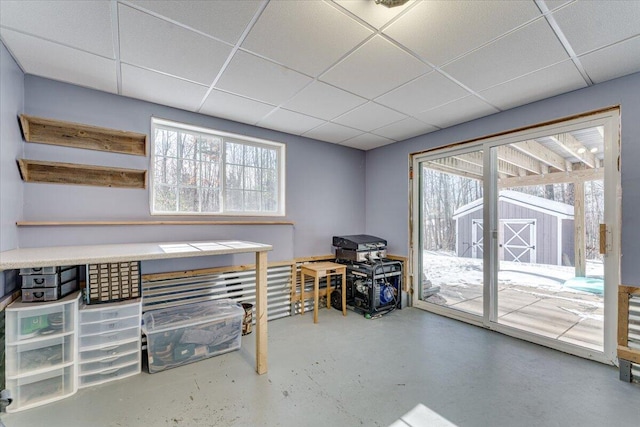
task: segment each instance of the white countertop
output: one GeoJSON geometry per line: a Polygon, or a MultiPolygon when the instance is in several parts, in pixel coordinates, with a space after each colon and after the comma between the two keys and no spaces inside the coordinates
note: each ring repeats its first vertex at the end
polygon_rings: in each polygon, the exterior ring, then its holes
{"type": "Polygon", "coordinates": [[[5,270],[22,268],[73,265],[81,264],[104,263],[161,259],[194,257],[254,252],[263,252],[273,250],[271,245],[252,242],[227,240],[226,241],[144,243],[50,247],[34,248],[23,248],[0,252],[0,271],[5,270]]]}

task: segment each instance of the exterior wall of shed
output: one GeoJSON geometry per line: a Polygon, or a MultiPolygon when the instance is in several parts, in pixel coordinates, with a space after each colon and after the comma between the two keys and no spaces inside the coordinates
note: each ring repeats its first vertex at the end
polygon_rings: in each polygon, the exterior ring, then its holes
{"type": "Polygon", "coordinates": [[[562,219],[562,265],[575,266],[575,256],[574,225],[574,220],[570,219],[562,219]]]}
{"type": "MultiPolygon", "coordinates": [[[[499,204],[499,219],[531,219],[536,221],[536,259],[538,264],[545,264],[558,265],[558,239],[562,238],[562,250],[565,251],[565,242],[568,238],[571,242],[571,249],[573,245],[573,227],[566,227],[567,231],[565,236],[565,226],[562,231],[558,229],[558,220],[556,216],[548,214],[501,200],[499,204]]],[[[478,209],[458,218],[457,253],[459,257],[472,257],[472,220],[482,220],[484,210],[478,209]]],[[[571,262],[573,259],[573,250],[569,255],[571,262]]],[[[572,226],[574,220],[569,220],[572,226]]]]}

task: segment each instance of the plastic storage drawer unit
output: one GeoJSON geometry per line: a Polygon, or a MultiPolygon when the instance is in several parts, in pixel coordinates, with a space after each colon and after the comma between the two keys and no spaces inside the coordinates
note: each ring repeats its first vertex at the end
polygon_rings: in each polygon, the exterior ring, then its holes
{"type": "Polygon", "coordinates": [[[229,299],[213,301],[208,301],[149,311],[143,314],[143,322],[142,329],[147,338],[148,367],[150,373],[154,373],[239,349],[241,345],[242,319],[245,312],[241,305],[229,299]]]}

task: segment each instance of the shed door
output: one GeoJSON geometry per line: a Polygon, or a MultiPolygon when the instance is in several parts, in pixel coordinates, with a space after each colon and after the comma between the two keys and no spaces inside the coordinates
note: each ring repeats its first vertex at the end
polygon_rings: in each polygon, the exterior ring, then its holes
{"type": "Polygon", "coordinates": [[[478,220],[474,219],[472,222],[472,258],[483,258],[483,227],[482,220],[478,220]]]}
{"type": "Polygon", "coordinates": [[[536,263],[536,222],[532,219],[500,219],[499,248],[500,260],[527,263],[536,263]]]}

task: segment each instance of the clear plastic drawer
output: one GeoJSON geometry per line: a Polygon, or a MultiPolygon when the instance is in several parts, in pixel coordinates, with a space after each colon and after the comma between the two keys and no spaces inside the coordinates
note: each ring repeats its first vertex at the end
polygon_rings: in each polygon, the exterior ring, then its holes
{"type": "Polygon", "coordinates": [[[121,344],[114,345],[93,350],[81,351],[79,355],[79,359],[80,363],[100,360],[106,358],[120,355],[136,351],[140,354],[140,342],[137,340],[121,344]]]}
{"type": "Polygon", "coordinates": [[[8,344],[6,347],[6,375],[10,377],[63,365],[73,362],[75,353],[74,346],[74,337],[72,333],[67,335],[15,344],[8,344]]]}
{"type": "Polygon", "coordinates": [[[11,344],[21,341],[66,334],[74,331],[77,306],[78,292],[57,301],[48,303],[31,303],[15,302],[8,307],[6,311],[6,343],[11,344]]]}
{"type": "Polygon", "coordinates": [[[137,302],[133,304],[110,304],[107,306],[85,306],[80,312],[80,323],[82,324],[112,320],[135,316],[140,316],[140,303],[137,302]]]}
{"type": "Polygon", "coordinates": [[[95,323],[80,324],[80,336],[99,334],[121,330],[140,326],[140,318],[137,316],[133,317],[111,320],[95,323]]]}
{"type": "Polygon", "coordinates": [[[12,391],[13,399],[12,404],[7,407],[7,412],[15,412],[37,406],[63,398],[72,394],[76,391],[73,365],[57,369],[34,375],[6,380],[6,388],[12,391]]]}
{"type": "Polygon", "coordinates": [[[127,366],[140,361],[141,357],[140,352],[135,352],[133,353],[117,356],[110,356],[97,361],[81,363],[79,369],[80,376],[91,373],[99,373],[116,368],[127,366]]]}
{"type": "Polygon", "coordinates": [[[122,341],[126,341],[140,337],[140,328],[138,327],[133,328],[96,335],[81,336],[79,339],[81,350],[96,349],[110,346],[122,341]]]}
{"type": "Polygon", "coordinates": [[[121,379],[132,375],[139,374],[141,371],[140,363],[135,363],[131,365],[118,368],[113,368],[97,373],[88,374],[79,376],[79,387],[86,387],[101,384],[110,381],[121,379]]]}

